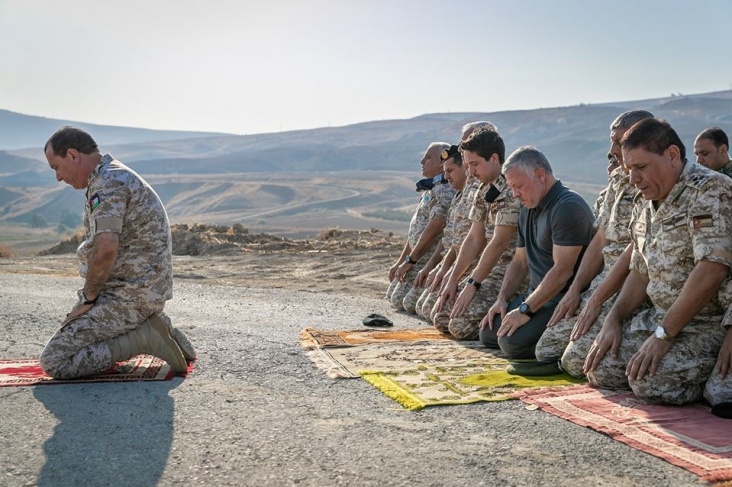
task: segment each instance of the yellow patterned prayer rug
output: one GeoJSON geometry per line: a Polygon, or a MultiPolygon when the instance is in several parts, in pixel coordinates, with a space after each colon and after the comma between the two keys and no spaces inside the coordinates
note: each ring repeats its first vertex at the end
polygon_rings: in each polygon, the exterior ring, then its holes
{"type": "Polygon", "coordinates": [[[506,359],[496,357],[484,359],[465,364],[448,365],[440,364],[426,364],[407,369],[387,371],[361,371],[361,376],[375,387],[407,409],[418,410],[427,406],[465,404],[486,401],[500,401],[512,399],[512,395],[521,389],[554,386],[563,386],[583,383],[584,379],[577,379],[565,374],[536,377],[527,377],[508,374],[505,369],[508,363],[506,359]]]}
{"type": "Polygon", "coordinates": [[[387,341],[341,347],[317,347],[306,352],[313,362],[329,376],[333,378],[359,378],[361,370],[384,371],[407,369],[424,364],[441,365],[457,365],[499,363],[504,369],[509,362],[501,357],[500,351],[490,351],[478,342],[459,342],[451,340],[422,340],[409,342],[387,341]]]}
{"type": "Polygon", "coordinates": [[[452,337],[441,333],[433,327],[417,329],[400,329],[382,330],[368,329],[346,330],[321,330],[313,328],[305,328],[300,332],[301,344],[305,350],[316,348],[340,347],[371,343],[378,343],[392,341],[407,342],[429,340],[454,341],[452,337]]]}
{"type": "MultiPolygon", "coordinates": [[[[99,374],[81,378],[69,380],[54,379],[43,372],[37,359],[26,359],[0,360],[0,387],[9,386],[22,386],[48,384],[124,381],[151,381],[170,380],[174,375],[169,365],[159,358],[148,355],[140,355],[123,362],[118,363],[107,371],[99,374]]],[[[188,372],[192,371],[193,363],[188,365],[188,372]]]]}

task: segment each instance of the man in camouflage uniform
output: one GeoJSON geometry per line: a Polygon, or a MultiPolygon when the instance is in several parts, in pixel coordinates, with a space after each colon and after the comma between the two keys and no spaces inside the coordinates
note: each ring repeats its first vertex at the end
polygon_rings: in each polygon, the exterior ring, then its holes
{"type": "Polygon", "coordinates": [[[404,303],[404,299],[411,288],[416,275],[426,263],[435,247],[444,228],[448,208],[454,193],[442,178],[442,166],[439,154],[450,146],[442,142],[434,142],[427,148],[421,161],[423,176],[431,180],[432,188],[424,191],[410,223],[407,240],[400,256],[396,263],[389,269],[388,275],[390,282],[386,295],[395,309],[403,309],[411,313],[415,313],[416,298],[414,303],[404,303]]]}
{"type": "MultiPolygon", "coordinates": [[[[440,154],[443,161],[444,177],[449,181],[451,188],[456,191],[447,213],[447,219],[440,243],[433,254],[432,259],[439,261],[439,268],[452,266],[455,254],[454,248],[462,239],[467,232],[465,222],[467,218],[466,201],[466,184],[467,176],[463,164],[462,155],[454,144],[440,154]]],[[[430,293],[430,288],[419,284],[419,275],[415,284],[405,298],[405,302],[416,299],[415,312],[422,317],[430,321],[430,311],[425,309],[430,301],[434,304],[432,297],[435,293],[430,293]]]]}
{"type": "Polygon", "coordinates": [[[84,222],[86,238],[77,251],[81,263],[80,274],[86,281],[78,293],[79,299],[42,352],[40,363],[45,372],[56,378],[69,379],[105,371],[115,363],[140,354],[149,354],[164,359],[175,372],[185,372],[187,360],[195,359],[195,352],[185,335],[173,326],[163,311],[165,301],[172,297],[172,244],[168,218],[160,200],[151,187],[134,172],[108,154],[102,155],[92,136],[77,128],[64,126],[51,137],[43,148],[49,165],[56,173],[57,180],[65,182],[76,189],[87,189],[84,222]]]}
{"type": "Polygon", "coordinates": [[[637,121],[654,117],[651,113],[641,110],[632,110],[619,115],[610,125],[610,165],[616,166],[609,174],[609,183],[601,195],[595,222],[595,234],[583,257],[575,279],[565,295],[556,307],[544,333],[536,345],[536,358],[541,361],[552,361],[560,359],[562,368],[573,376],[582,377],[585,359],[592,342],[602,325],[604,316],[614,301],[613,297],[627,274],[627,261],[624,265],[626,271],[618,274],[618,278],[609,280],[599,287],[615,263],[631,241],[629,226],[634,198],[638,191],[629,181],[627,170],[623,164],[620,143],[622,137],[637,121]],[[582,311],[578,318],[574,313],[581,306],[582,311]]]}
{"type": "Polygon", "coordinates": [[[732,162],[729,158],[729,142],[727,134],[720,128],[715,126],[703,130],[696,138],[694,144],[694,152],[697,163],[726,175],[732,178],[732,162]]]}
{"type": "Polygon", "coordinates": [[[633,126],[622,138],[623,161],[629,170],[630,180],[638,189],[644,200],[634,208],[631,224],[633,246],[629,274],[588,354],[585,369],[590,382],[595,386],[613,389],[631,387],[639,398],[656,402],[683,404],[699,400],[725,336],[725,330],[720,325],[724,311],[717,291],[727,278],[732,261],[732,237],[728,231],[732,222],[732,184],[728,178],[700,165],[687,162],[684,145],[668,122],[647,118],[633,126]],[[641,311],[627,323],[627,319],[648,296],[653,307],[641,311]]]}
{"type": "Polygon", "coordinates": [[[470,172],[482,184],[473,199],[469,214],[470,228],[458,251],[458,257],[441,293],[434,319],[436,328],[461,340],[474,340],[478,338],[481,321],[498,294],[506,267],[513,257],[520,204],[511,194],[500,170],[505,159],[505,143],[494,128],[482,128],[473,133],[469,138],[460,144],[470,172]]]}
{"type": "MultiPolygon", "coordinates": [[[[441,258],[441,262],[429,272],[426,265],[419,274],[415,283],[421,282],[425,288],[417,301],[416,310],[417,314],[431,323],[434,323],[435,304],[436,304],[445,281],[445,277],[451,270],[459,248],[460,242],[445,251],[441,244],[439,248],[445,254],[441,258]]],[[[463,162],[466,171],[467,177],[461,196],[462,200],[472,204],[481,182],[466,170],[468,169],[463,162]]],[[[463,125],[461,135],[461,142],[466,140],[475,131],[481,128],[491,128],[495,130],[495,126],[491,123],[486,121],[477,121],[463,125]]],[[[466,236],[462,234],[460,241],[466,236]]],[[[458,145],[458,150],[462,153],[458,145]]]]}

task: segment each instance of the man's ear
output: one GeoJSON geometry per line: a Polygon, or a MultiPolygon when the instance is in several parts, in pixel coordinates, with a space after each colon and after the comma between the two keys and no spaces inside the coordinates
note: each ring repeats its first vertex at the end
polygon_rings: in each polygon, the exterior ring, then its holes
{"type": "Polygon", "coordinates": [[[667,148],[665,152],[671,160],[672,164],[682,164],[681,157],[681,153],[679,148],[675,145],[672,145],[667,148]]]}
{"type": "Polygon", "coordinates": [[[69,158],[76,163],[80,162],[81,156],[80,152],[78,150],[71,148],[70,147],[67,151],[66,157],[69,158]]]}

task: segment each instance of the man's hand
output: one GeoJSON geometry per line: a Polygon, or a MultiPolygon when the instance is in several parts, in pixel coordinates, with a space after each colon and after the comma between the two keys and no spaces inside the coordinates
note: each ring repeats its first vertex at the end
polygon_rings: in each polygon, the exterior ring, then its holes
{"type": "Polygon", "coordinates": [[[500,314],[502,321],[505,316],[508,308],[507,300],[499,299],[494,303],[488,311],[487,315],[483,319],[480,324],[480,328],[483,329],[487,326],[491,331],[493,329],[494,317],[498,314],[500,314]]]}
{"type": "Polygon", "coordinates": [[[626,369],[626,374],[629,380],[642,380],[647,374],[650,378],[654,375],[662,358],[668,353],[673,343],[669,340],[656,339],[654,335],[650,335],[637,352],[631,358],[626,369]]]}
{"type": "Polygon", "coordinates": [[[578,316],[569,339],[573,341],[577,340],[588,332],[597,319],[602,309],[601,305],[599,306],[590,298],[578,316]]]}
{"type": "Polygon", "coordinates": [[[441,301],[439,309],[438,307],[438,312],[442,312],[445,306],[454,302],[455,295],[457,292],[457,284],[448,280],[445,284],[440,294],[440,299],[441,301]]]}
{"type": "Polygon", "coordinates": [[[82,301],[77,301],[77,302],[70,312],[66,316],[61,326],[63,326],[70,321],[75,318],[89,311],[94,305],[92,304],[85,305],[80,302],[82,301]]]}
{"type": "Polygon", "coordinates": [[[399,265],[396,271],[396,278],[397,278],[399,282],[404,282],[405,277],[408,272],[412,269],[413,265],[407,262],[403,262],[403,263],[399,265]]]}
{"type": "Polygon", "coordinates": [[[397,270],[401,262],[397,262],[389,268],[388,274],[388,278],[389,282],[393,281],[396,275],[397,270]]]}
{"type": "Polygon", "coordinates": [[[446,272],[441,266],[440,268],[435,274],[433,278],[429,288],[429,292],[432,293],[439,291],[441,286],[443,283],[446,272]]]}
{"type": "Polygon", "coordinates": [[[609,350],[612,358],[617,359],[622,338],[622,329],[621,324],[611,319],[606,319],[602,328],[593,342],[585,361],[583,371],[584,375],[596,370],[602,360],[609,350]]]}
{"type": "Polygon", "coordinates": [[[560,320],[572,318],[579,306],[581,299],[579,293],[568,291],[555,308],[551,318],[547,324],[547,327],[554,327],[560,320]]]}
{"type": "Polygon", "coordinates": [[[422,287],[426,285],[429,278],[429,274],[431,274],[425,269],[427,268],[422,268],[417,274],[414,280],[413,285],[413,286],[417,288],[422,287]]]}
{"type": "Polygon", "coordinates": [[[460,316],[465,313],[469,305],[472,301],[477,291],[476,287],[472,285],[465,285],[463,289],[458,296],[453,307],[450,317],[452,319],[460,316]]]}
{"type": "Polygon", "coordinates": [[[503,317],[500,327],[497,332],[497,337],[508,336],[512,336],[512,334],[522,326],[530,321],[530,317],[519,312],[518,309],[514,309],[503,317]]]}
{"type": "Polygon", "coordinates": [[[715,366],[714,373],[717,373],[722,380],[732,373],[732,327],[729,327],[724,341],[718,355],[717,361],[715,366]]]}

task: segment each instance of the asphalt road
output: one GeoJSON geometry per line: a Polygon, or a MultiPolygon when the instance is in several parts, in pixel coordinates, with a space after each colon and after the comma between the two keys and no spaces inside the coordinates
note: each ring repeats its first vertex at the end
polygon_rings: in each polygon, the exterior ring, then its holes
{"type": "MultiPolygon", "coordinates": [[[[150,486],[154,485],[257,486],[408,485],[449,486],[480,485],[501,486],[704,486],[694,475],[592,431],[538,411],[529,411],[518,401],[427,408],[418,412],[407,411],[362,380],[331,380],[314,367],[299,347],[298,332],[306,325],[330,329],[359,327],[361,318],[372,311],[388,315],[400,327],[419,326],[418,320],[390,312],[385,301],[346,295],[209,285],[177,280],[176,295],[166,308],[176,324],[188,334],[200,353],[197,369],[189,378],[164,382],[83,384],[0,388],[0,486],[150,486]]],[[[37,356],[73,302],[79,278],[0,273],[1,357],[20,358],[37,356]]]]}

